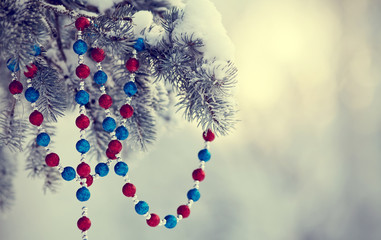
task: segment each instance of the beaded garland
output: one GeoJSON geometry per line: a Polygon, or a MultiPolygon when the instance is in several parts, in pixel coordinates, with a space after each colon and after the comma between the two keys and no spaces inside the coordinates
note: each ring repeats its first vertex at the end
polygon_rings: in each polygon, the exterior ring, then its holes
{"type": "MultiPolygon", "coordinates": [[[[176,211],[176,216],[170,214],[161,219],[156,213],[151,213],[148,203],[138,199],[135,186],[128,176],[129,166],[121,159],[122,141],[128,138],[129,134],[126,125],[127,120],[133,116],[134,110],[131,104],[132,98],[138,91],[135,81],[135,75],[139,68],[139,61],[137,57],[137,53],[145,50],[144,39],[138,38],[133,47],[132,55],[126,62],[125,66],[131,79],[122,87],[126,95],[125,103],[118,109],[122,120],[118,126],[109,109],[113,103],[112,97],[108,95],[104,85],[107,81],[107,75],[102,69],[101,63],[105,58],[105,50],[98,48],[92,48],[90,56],[96,63],[97,71],[93,76],[94,82],[99,85],[101,95],[98,100],[99,106],[104,109],[105,117],[102,123],[103,129],[111,135],[105,154],[108,161],[99,163],[94,167],[95,174],[91,174],[91,167],[86,162],[86,154],[90,149],[90,144],[85,137],[85,131],[90,125],[90,120],[86,113],[85,105],[89,102],[90,95],[85,89],[85,79],[90,76],[90,68],[84,64],[84,55],[88,50],[87,44],[82,38],[82,31],[91,25],[90,21],[84,17],[79,17],[74,24],[77,29],[77,39],[73,45],[73,50],[78,56],[78,65],[76,69],[76,75],[79,80],[79,90],[75,95],[75,100],[79,107],[79,115],[74,122],[80,130],[80,138],[75,145],[76,149],[81,155],[81,162],[76,169],[70,166],[63,167],[60,163],[60,158],[58,154],[51,151],[48,147],[51,140],[49,135],[42,125],[44,120],[43,114],[38,109],[36,103],[40,95],[37,89],[33,88],[31,80],[39,69],[33,64],[26,66],[27,71],[23,73],[27,78],[27,88],[25,92],[25,99],[31,103],[32,111],[29,117],[30,123],[38,128],[36,144],[46,149],[45,164],[50,167],[57,168],[64,180],[69,181],[75,180],[80,182],[81,187],[76,192],[77,199],[81,202],[89,201],[91,195],[89,188],[92,184],[94,179],[107,176],[109,172],[109,168],[113,160],[117,160],[114,169],[116,175],[123,177],[125,183],[122,188],[122,193],[133,201],[136,213],[145,217],[148,226],[153,227],[162,225],[169,229],[174,228],[181,219],[189,217],[192,204],[200,199],[199,183],[205,179],[205,163],[212,159],[209,150],[209,143],[215,139],[214,133],[209,129],[203,132],[202,136],[205,142],[205,148],[199,151],[198,156],[200,163],[199,167],[192,172],[194,183],[193,188],[187,192],[187,203],[179,206],[176,211]]],[[[12,73],[12,80],[9,86],[9,91],[17,99],[23,90],[23,86],[15,74],[20,68],[15,60],[9,59],[6,66],[12,73]]],[[[83,205],[81,217],[77,220],[77,226],[82,232],[82,239],[88,239],[87,232],[91,226],[91,221],[87,216],[87,207],[83,205]]],[[[32,47],[34,56],[40,55],[41,50],[37,45],[32,47]]]]}

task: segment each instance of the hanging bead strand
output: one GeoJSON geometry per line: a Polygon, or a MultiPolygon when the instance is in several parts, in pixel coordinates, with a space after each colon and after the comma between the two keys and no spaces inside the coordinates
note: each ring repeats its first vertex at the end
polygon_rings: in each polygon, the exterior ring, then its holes
{"type": "MultiPolygon", "coordinates": [[[[82,40],[82,31],[86,29],[90,25],[90,21],[84,17],[80,17],[76,20],[75,25],[78,31],[77,34],[77,41],[73,45],[74,52],[78,54],[78,65],[76,69],[76,75],[79,79],[79,90],[74,98],[79,106],[79,115],[75,121],[76,125],[80,130],[80,140],[76,144],[76,149],[81,155],[80,164],[78,165],[76,170],[78,175],[77,180],[80,180],[81,187],[77,190],[76,195],[77,199],[82,203],[90,199],[89,183],[88,185],[91,168],[86,162],[86,154],[90,149],[90,143],[86,139],[86,131],[85,129],[89,127],[90,121],[86,113],[86,109],[85,105],[89,102],[89,95],[85,88],[85,80],[90,74],[90,70],[88,66],[84,64],[84,55],[87,51],[88,48],[86,42],[82,40]]],[[[82,217],[77,222],[77,226],[82,232],[82,239],[87,240],[87,230],[91,227],[91,222],[87,215],[87,209],[84,205],[82,209],[82,217]]],[[[90,182],[92,182],[91,178],[90,182]]]]}
{"type": "MultiPolygon", "coordinates": [[[[99,89],[101,93],[101,95],[98,100],[99,105],[104,109],[105,114],[105,118],[102,123],[103,129],[110,134],[110,139],[115,139],[115,133],[114,131],[116,127],[116,123],[115,119],[111,117],[111,113],[109,108],[112,106],[113,101],[111,96],[107,94],[106,89],[104,84],[106,83],[108,78],[107,74],[103,71],[101,63],[105,57],[105,53],[103,49],[99,48],[93,48],[91,52],[91,57],[96,63],[97,71],[93,77],[95,83],[99,85],[99,89]]],[[[95,177],[104,177],[108,175],[109,171],[109,167],[111,163],[112,159],[108,158],[106,163],[102,162],[98,163],[95,168],[95,173],[96,173],[95,177]]]]}

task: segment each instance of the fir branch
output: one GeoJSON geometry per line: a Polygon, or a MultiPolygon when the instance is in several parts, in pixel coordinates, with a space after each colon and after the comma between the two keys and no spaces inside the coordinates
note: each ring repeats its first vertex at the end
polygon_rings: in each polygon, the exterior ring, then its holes
{"type": "Polygon", "coordinates": [[[194,33],[188,34],[183,33],[180,37],[174,37],[174,46],[181,50],[187,55],[195,59],[199,57],[202,57],[203,52],[199,49],[204,46],[202,39],[196,38],[194,37],[194,33]]]}
{"type": "Polygon", "coordinates": [[[4,212],[10,209],[15,198],[15,195],[13,187],[13,179],[16,171],[16,167],[14,159],[14,157],[9,156],[8,152],[6,151],[5,146],[0,146],[0,201],[0,209],[3,213],[4,212]]]}
{"type": "Polygon", "coordinates": [[[47,191],[49,191],[53,193],[56,193],[62,180],[62,178],[59,172],[54,168],[48,167],[46,166],[44,170],[45,177],[44,179],[43,188],[42,188],[44,193],[46,194],[47,191]]]}
{"type": "Polygon", "coordinates": [[[195,70],[190,73],[188,80],[187,88],[179,92],[180,100],[178,104],[179,109],[184,109],[184,113],[187,119],[191,121],[195,120],[205,129],[209,128],[216,132],[223,135],[227,134],[230,129],[234,127],[236,121],[234,117],[237,110],[235,109],[234,102],[232,99],[230,90],[235,81],[237,71],[235,67],[231,62],[227,62],[225,66],[215,62],[210,63],[206,61],[200,61],[195,63],[196,65],[195,70]]]}
{"type": "Polygon", "coordinates": [[[60,54],[63,61],[66,62],[67,59],[63,49],[63,46],[61,38],[60,30],[60,26],[59,21],[60,23],[59,17],[57,13],[55,13],[54,16],[55,27],[57,34],[56,40],[59,51],[60,54]]]}
{"type": "Polygon", "coordinates": [[[137,75],[135,80],[138,90],[137,94],[134,97],[131,104],[134,109],[134,115],[129,119],[128,124],[131,135],[128,142],[132,143],[133,147],[144,150],[147,150],[148,145],[153,143],[155,141],[157,133],[156,126],[156,115],[152,104],[153,98],[152,86],[152,82],[150,78],[146,76],[137,75]]]}
{"type": "Polygon", "coordinates": [[[12,0],[4,0],[0,1],[0,18],[5,18],[9,16],[11,16],[15,13],[16,5],[16,1],[12,0]]]}
{"type": "Polygon", "coordinates": [[[8,6],[16,8],[12,10],[13,14],[9,16],[0,19],[0,24],[2,28],[2,32],[0,35],[0,39],[2,50],[7,49],[6,57],[14,59],[21,68],[29,64],[33,59],[33,46],[37,44],[40,45],[47,41],[47,37],[49,36],[49,31],[44,23],[44,17],[35,4],[33,5],[26,5],[22,7],[15,5],[8,6]]]}
{"type": "Polygon", "coordinates": [[[163,13],[163,17],[161,23],[163,28],[168,32],[169,36],[170,38],[171,36],[171,34],[176,26],[177,22],[182,19],[184,15],[184,11],[181,9],[175,7],[163,13]]]}
{"type": "Polygon", "coordinates": [[[17,113],[15,109],[17,100],[12,97],[8,102],[3,105],[8,106],[0,112],[0,118],[0,146],[6,146],[13,152],[18,151],[22,151],[27,131],[28,133],[28,126],[29,126],[25,120],[20,118],[19,113],[17,113]]]}
{"type": "Polygon", "coordinates": [[[135,0],[133,1],[124,1],[124,4],[128,3],[129,4],[133,5],[134,9],[138,10],[139,11],[143,10],[147,10],[159,15],[161,15],[167,11],[171,6],[168,0],[135,0]]]}
{"type": "Polygon", "coordinates": [[[60,117],[64,115],[64,110],[66,109],[67,103],[64,82],[58,78],[58,74],[56,70],[42,65],[38,65],[38,70],[35,76],[32,80],[32,86],[38,90],[40,94],[40,98],[36,102],[38,108],[48,120],[53,121],[57,121],[57,117],[60,117]]]}
{"type": "MultiPolygon", "coordinates": [[[[155,64],[154,74],[157,76],[158,80],[163,80],[169,83],[179,90],[185,90],[187,83],[185,78],[187,74],[190,70],[190,66],[192,58],[189,56],[184,54],[177,48],[166,48],[166,51],[161,51],[160,50],[161,54],[157,51],[160,55],[157,56],[155,60],[155,64]]],[[[166,43],[162,41],[161,45],[166,45],[166,43]]]]}
{"type": "MultiPolygon", "coordinates": [[[[89,15],[85,13],[82,12],[80,13],[69,8],[69,6],[71,6],[75,8],[80,8],[85,9],[84,5],[79,2],[83,2],[81,1],[67,1],[69,0],[60,1],[57,3],[49,1],[48,3],[43,1],[28,0],[26,4],[35,5],[36,3],[39,4],[39,8],[40,7],[53,12],[60,15],[64,15],[72,18],[75,19],[81,16],[91,19],[95,18],[95,16],[89,15]]],[[[91,10],[94,12],[100,12],[96,9],[92,8],[87,10],[91,10]]]]}
{"type": "MultiPolygon", "coordinates": [[[[117,58],[124,58],[124,54],[125,55],[133,50],[134,39],[132,26],[130,21],[112,17],[104,15],[94,18],[94,24],[85,30],[84,36],[89,43],[91,47],[99,47],[105,49],[109,53],[117,58]]],[[[131,14],[131,8],[128,11],[123,14],[131,14]]]]}
{"type": "MultiPolygon", "coordinates": [[[[60,174],[57,170],[46,165],[44,160],[47,153],[47,150],[43,147],[38,146],[34,137],[29,143],[29,147],[27,149],[26,170],[29,171],[28,176],[34,178],[44,178],[43,191],[45,192],[48,190],[52,192],[56,192],[61,180],[60,174]]],[[[54,132],[55,132],[53,127],[49,125],[45,125],[44,127],[51,137],[54,137],[54,132]]],[[[51,141],[49,144],[51,146],[55,143],[51,141]]]]}

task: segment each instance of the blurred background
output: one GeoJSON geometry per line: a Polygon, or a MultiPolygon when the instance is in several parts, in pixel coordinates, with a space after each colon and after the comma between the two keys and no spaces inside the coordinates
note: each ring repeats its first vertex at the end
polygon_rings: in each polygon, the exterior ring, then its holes
{"type": "MultiPolygon", "coordinates": [[[[121,194],[122,180],[112,175],[92,186],[92,196],[88,204],[88,215],[93,223],[88,239],[190,239],[329,240],[375,240],[381,237],[381,130],[380,43],[381,2],[377,0],[241,0],[233,1],[213,0],[222,17],[224,25],[236,48],[236,64],[239,70],[238,86],[235,93],[240,110],[239,115],[240,121],[235,131],[228,136],[220,137],[211,144],[212,159],[206,166],[206,179],[200,184],[201,199],[193,205],[190,217],[182,221],[172,230],[148,227],[143,218],[134,212],[133,203],[121,194]]],[[[174,214],[178,205],[186,202],[186,192],[192,185],[191,173],[198,165],[196,154],[203,146],[200,129],[184,121],[162,137],[151,152],[134,156],[129,162],[131,178],[137,187],[140,199],[149,202],[152,211],[160,215],[174,214]]],[[[81,204],[74,198],[77,185],[63,183],[57,194],[43,194],[40,181],[29,179],[23,168],[19,167],[15,184],[17,200],[12,211],[0,218],[0,240],[49,239],[80,239],[80,233],[75,224],[80,215],[81,204]]],[[[76,130],[65,120],[56,139],[56,145],[65,158],[77,162],[67,143],[67,139],[76,139],[76,130]]]]}

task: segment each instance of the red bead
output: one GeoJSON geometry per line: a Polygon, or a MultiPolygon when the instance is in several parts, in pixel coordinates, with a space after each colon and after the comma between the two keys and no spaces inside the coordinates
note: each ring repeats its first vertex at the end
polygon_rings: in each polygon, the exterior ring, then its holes
{"type": "Polygon", "coordinates": [[[160,222],[160,218],[157,214],[151,213],[153,214],[149,214],[151,215],[150,219],[147,219],[146,221],[148,225],[152,227],[156,227],[160,222]]]}
{"type": "Polygon", "coordinates": [[[82,114],[76,118],[76,126],[80,129],[85,129],[89,126],[90,122],[89,118],[86,115],[82,114]]]}
{"type": "Polygon", "coordinates": [[[81,217],[77,222],[77,225],[79,229],[83,231],[87,231],[91,226],[91,222],[89,218],[85,216],[81,217]]]}
{"type": "Polygon", "coordinates": [[[123,118],[129,118],[133,115],[134,111],[133,107],[130,105],[128,104],[123,105],[120,109],[120,113],[123,118]]]}
{"type": "Polygon", "coordinates": [[[109,149],[107,149],[106,152],[106,156],[110,159],[114,160],[118,158],[114,155],[116,154],[111,153],[109,149]]]}
{"type": "Polygon", "coordinates": [[[205,176],[205,172],[200,168],[196,169],[195,169],[192,174],[193,179],[197,181],[201,181],[200,182],[204,180],[205,176]]]}
{"type": "Polygon", "coordinates": [[[81,163],[77,166],[77,172],[79,176],[83,178],[87,178],[89,175],[91,171],[91,169],[89,165],[87,163],[83,162],[81,163]]]}
{"type": "Polygon", "coordinates": [[[122,190],[123,194],[127,197],[134,197],[136,192],[136,187],[131,183],[127,183],[123,186],[122,190]]]}
{"type": "Polygon", "coordinates": [[[120,141],[117,140],[113,140],[109,142],[108,147],[109,152],[113,154],[117,154],[121,152],[122,148],[122,145],[120,141]]]}
{"type": "Polygon", "coordinates": [[[46,154],[45,161],[47,165],[47,166],[52,167],[58,166],[60,158],[59,157],[56,153],[51,153],[47,155],[46,154]]]}
{"type": "Polygon", "coordinates": [[[90,187],[92,185],[93,181],[93,176],[92,175],[88,175],[86,178],[86,183],[87,187],[90,187]]]}
{"type": "Polygon", "coordinates": [[[203,133],[203,137],[205,141],[209,141],[210,142],[214,140],[215,138],[215,136],[213,132],[209,129],[203,133]]]}
{"type": "Polygon", "coordinates": [[[23,89],[23,87],[22,83],[16,80],[12,81],[9,85],[9,90],[12,95],[13,93],[13,95],[22,93],[23,89]]]}
{"type": "Polygon", "coordinates": [[[27,78],[33,78],[35,74],[36,74],[38,69],[37,68],[34,64],[30,64],[30,66],[26,66],[26,67],[28,71],[25,71],[24,74],[27,78]]]}
{"type": "Polygon", "coordinates": [[[139,61],[135,58],[130,58],[126,63],[126,65],[125,65],[128,71],[132,73],[137,71],[139,68],[139,61]]]}
{"type": "Polygon", "coordinates": [[[94,61],[99,62],[103,61],[105,57],[105,53],[103,49],[97,48],[93,48],[91,52],[91,56],[94,61]]]}
{"type": "Polygon", "coordinates": [[[77,30],[81,30],[82,31],[86,28],[90,26],[90,23],[89,19],[88,19],[84,17],[80,17],[76,20],[75,25],[77,29],[77,30]]]}
{"type": "Polygon", "coordinates": [[[90,74],[90,69],[87,65],[83,64],[80,64],[76,69],[76,74],[78,78],[83,79],[87,78],[90,74]]]}
{"type": "Polygon", "coordinates": [[[38,111],[36,110],[34,111],[30,114],[29,119],[30,123],[36,126],[40,126],[42,123],[44,118],[42,114],[38,111]]]}
{"type": "Polygon", "coordinates": [[[177,208],[177,213],[178,215],[182,215],[183,218],[187,218],[190,214],[190,208],[186,205],[182,205],[177,208]]]}
{"type": "Polygon", "coordinates": [[[113,102],[112,98],[110,98],[112,97],[106,94],[104,94],[100,96],[99,100],[99,104],[102,108],[106,109],[110,108],[113,102]]]}

